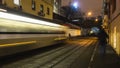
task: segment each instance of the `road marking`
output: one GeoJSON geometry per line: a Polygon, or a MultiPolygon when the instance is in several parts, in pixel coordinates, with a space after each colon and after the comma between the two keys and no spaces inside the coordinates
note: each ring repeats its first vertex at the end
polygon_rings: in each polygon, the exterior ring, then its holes
{"type": "Polygon", "coordinates": [[[6,47],[18,45],[31,44],[38,42],[36,41],[28,41],[26,42],[21,42],[15,43],[5,44],[1,44],[0,47],[6,47]]]}
{"type": "Polygon", "coordinates": [[[89,63],[88,68],[91,68],[91,65],[94,59],[95,53],[97,49],[98,43],[95,47],[94,51],[93,52],[89,63]]]}

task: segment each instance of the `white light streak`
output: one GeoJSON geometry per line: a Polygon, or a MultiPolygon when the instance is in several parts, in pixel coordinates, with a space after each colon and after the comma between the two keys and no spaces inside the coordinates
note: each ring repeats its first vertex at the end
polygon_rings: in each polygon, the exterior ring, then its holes
{"type": "Polygon", "coordinates": [[[0,12],[0,18],[3,18],[13,20],[21,21],[31,23],[44,25],[58,27],[65,27],[63,26],[58,24],[52,23],[45,21],[35,19],[21,16],[8,13],[0,12]]]}

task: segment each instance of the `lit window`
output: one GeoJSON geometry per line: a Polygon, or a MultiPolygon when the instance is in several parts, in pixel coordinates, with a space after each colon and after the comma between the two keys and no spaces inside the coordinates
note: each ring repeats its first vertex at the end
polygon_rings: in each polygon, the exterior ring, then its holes
{"type": "Polygon", "coordinates": [[[14,0],[14,4],[20,6],[20,0],[14,0]]]}
{"type": "Polygon", "coordinates": [[[35,6],[36,4],[34,0],[32,0],[32,10],[35,10],[37,8],[35,6]]]}
{"type": "Polygon", "coordinates": [[[44,9],[43,5],[40,5],[40,12],[42,12],[43,14],[44,9]]]}

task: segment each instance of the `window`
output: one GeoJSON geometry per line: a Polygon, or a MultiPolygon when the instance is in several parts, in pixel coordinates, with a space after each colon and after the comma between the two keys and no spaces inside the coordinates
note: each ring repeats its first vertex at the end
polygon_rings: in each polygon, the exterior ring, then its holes
{"type": "Polygon", "coordinates": [[[47,14],[50,15],[50,8],[47,7],[47,14]]]}
{"type": "Polygon", "coordinates": [[[32,10],[35,10],[36,8],[36,4],[34,0],[32,0],[32,10]]]}
{"type": "MultiPolygon", "coordinates": [[[[21,0],[14,0],[14,4],[18,6],[17,9],[18,7],[21,11],[22,9],[21,0]]],[[[15,6],[15,8],[16,8],[16,7],[15,6]]]]}
{"type": "Polygon", "coordinates": [[[20,6],[20,0],[14,0],[14,4],[20,6]]]}
{"type": "Polygon", "coordinates": [[[41,16],[45,16],[44,11],[44,6],[42,5],[40,5],[40,12],[38,12],[38,15],[41,16]]]}
{"type": "Polygon", "coordinates": [[[104,13],[105,15],[108,14],[109,6],[107,2],[105,2],[104,5],[104,13]]]}
{"type": "Polygon", "coordinates": [[[116,0],[111,0],[111,6],[112,10],[111,8],[112,12],[113,13],[114,13],[116,9],[116,0]]]}
{"type": "Polygon", "coordinates": [[[43,13],[44,9],[43,5],[40,5],[40,12],[43,13]]]}

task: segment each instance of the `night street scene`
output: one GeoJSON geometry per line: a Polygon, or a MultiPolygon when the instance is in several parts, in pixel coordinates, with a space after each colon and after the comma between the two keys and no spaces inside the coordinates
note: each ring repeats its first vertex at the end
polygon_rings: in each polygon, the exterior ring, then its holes
{"type": "Polygon", "coordinates": [[[120,0],[0,0],[0,68],[120,68],[120,28],[119,30],[120,22],[120,0]]]}

